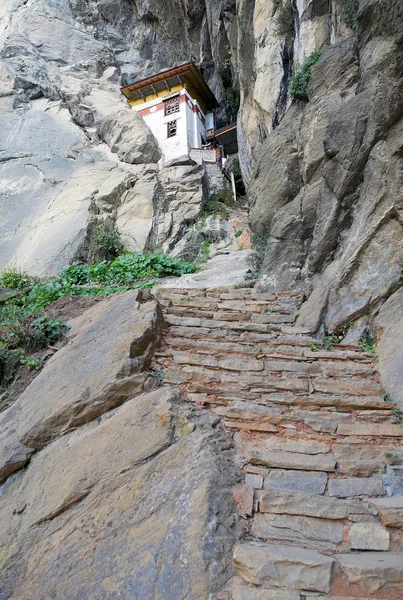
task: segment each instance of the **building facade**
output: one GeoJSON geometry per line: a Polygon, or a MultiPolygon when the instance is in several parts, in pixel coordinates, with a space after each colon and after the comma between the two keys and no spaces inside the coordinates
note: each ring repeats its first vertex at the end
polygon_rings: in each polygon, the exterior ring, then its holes
{"type": "Polygon", "coordinates": [[[125,87],[121,90],[134,110],[140,113],[157,139],[162,150],[164,163],[183,155],[196,156],[202,162],[205,149],[208,162],[216,157],[214,150],[215,110],[217,102],[212,92],[203,79],[193,63],[187,63],[163,72],[125,87]]]}

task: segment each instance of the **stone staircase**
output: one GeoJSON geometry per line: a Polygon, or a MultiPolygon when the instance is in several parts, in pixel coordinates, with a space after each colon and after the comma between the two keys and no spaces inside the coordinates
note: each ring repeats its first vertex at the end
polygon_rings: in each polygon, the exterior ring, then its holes
{"type": "Polygon", "coordinates": [[[399,424],[391,403],[384,400],[374,366],[374,356],[353,345],[335,345],[326,349],[315,339],[292,325],[301,300],[300,293],[261,294],[249,289],[220,288],[179,290],[165,288],[158,291],[167,325],[161,349],[155,356],[154,370],[163,372],[164,381],[182,387],[184,400],[215,413],[233,435],[243,480],[233,492],[244,534],[234,550],[233,567],[235,575],[219,598],[238,600],[357,600],[367,599],[390,600],[403,598],[403,462],[403,425],[399,424]]]}

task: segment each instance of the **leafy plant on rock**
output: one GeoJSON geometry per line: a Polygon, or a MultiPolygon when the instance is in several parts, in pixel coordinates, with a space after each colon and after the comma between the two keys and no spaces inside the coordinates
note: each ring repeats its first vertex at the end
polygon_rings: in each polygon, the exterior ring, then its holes
{"type": "Polygon", "coordinates": [[[293,99],[298,100],[308,100],[307,91],[308,85],[311,78],[311,70],[313,65],[317,63],[321,55],[321,51],[315,49],[305,60],[302,65],[295,67],[291,78],[290,87],[290,94],[293,99]]]}

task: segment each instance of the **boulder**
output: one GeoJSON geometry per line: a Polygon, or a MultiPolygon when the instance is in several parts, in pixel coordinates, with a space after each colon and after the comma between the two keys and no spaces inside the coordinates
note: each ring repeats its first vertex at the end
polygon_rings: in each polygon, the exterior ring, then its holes
{"type": "Polygon", "coordinates": [[[381,382],[385,390],[393,402],[396,402],[403,410],[403,371],[402,367],[403,355],[402,345],[401,341],[403,333],[403,288],[393,294],[385,303],[382,307],[375,321],[375,331],[377,343],[377,348],[379,360],[378,367],[381,378],[381,382]]]}
{"type": "Polygon", "coordinates": [[[161,152],[157,142],[148,126],[139,114],[135,111],[128,108],[124,109],[122,109],[103,118],[97,126],[97,132],[101,139],[107,143],[112,152],[116,153],[120,159],[124,162],[132,164],[145,163],[156,163],[161,157],[161,152]]]}
{"type": "Polygon", "coordinates": [[[19,473],[3,487],[0,514],[0,557],[2,573],[2,598],[22,598],[29,600],[52,597],[54,593],[66,598],[112,597],[117,593],[126,598],[206,598],[222,589],[228,577],[230,551],[233,541],[233,507],[230,490],[233,474],[226,439],[211,428],[195,429],[187,435],[179,435],[175,425],[183,423],[174,407],[179,393],[170,387],[164,387],[130,399],[122,406],[60,438],[35,455],[27,469],[19,473]],[[212,442],[219,452],[211,452],[212,442]],[[214,527],[210,525],[214,513],[214,527]]]}
{"type": "Polygon", "coordinates": [[[95,305],[75,321],[69,334],[71,341],[53,356],[43,370],[23,393],[14,405],[0,416],[0,437],[3,461],[1,473],[2,480],[28,461],[31,450],[41,449],[53,440],[71,429],[94,419],[103,413],[121,404],[129,397],[150,385],[149,377],[145,372],[154,349],[158,345],[161,326],[163,322],[159,307],[155,302],[140,304],[141,292],[134,290],[121,294],[115,295],[95,305]]]}

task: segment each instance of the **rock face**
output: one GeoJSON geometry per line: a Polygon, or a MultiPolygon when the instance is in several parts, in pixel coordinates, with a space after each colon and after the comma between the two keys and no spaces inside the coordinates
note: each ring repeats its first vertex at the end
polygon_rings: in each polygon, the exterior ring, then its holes
{"type": "Polygon", "coordinates": [[[299,324],[316,332],[322,323],[327,330],[334,330],[381,303],[400,285],[402,246],[401,212],[402,168],[401,153],[402,135],[402,13],[399,1],[390,2],[386,11],[383,2],[360,1],[356,36],[340,22],[342,6],[333,1],[329,14],[310,3],[298,2],[294,19],[293,46],[282,38],[283,66],[279,62],[280,52],[271,33],[276,14],[267,3],[241,3],[241,42],[255,47],[255,65],[245,59],[240,71],[240,83],[245,97],[240,114],[241,136],[240,141],[244,172],[250,175],[251,226],[256,233],[267,238],[262,272],[261,289],[285,289],[291,286],[309,287],[313,290],[299,317],[299,324]],[[314,49],[324,47],[321,58],[313,68],[308,90],[309,102],[293,102],[290,107],[287,95],[282,114],[278,108],[289,72],[289,61],[284,61],[285,49],[296,64],[314,49]],[[265,59],[276,66],[271,71],[273,82],[266,75],[266,69],[258,67],[265,59]],[[265,84],[267,92],[259,96],[265,84]]]}
{"type": "MultiPolygon", "coordinates": [[[[203,172],[185,174],[179,169],[162,172],[159,180],[156,164],[161,156],[157,143],[142,118],[128,109],[118,87],[186,61],[195,60],[220,101],[224,98],[223,63],[233,46],[232,61],[235,65],[236,49],[235,0],[202,0],[187,10],[178,0],[169,6],[162,0],[151,0],[138,5],[129,0],[111,0],[100,2],[93,0],[35,0],[29,3],[6,0],[0,10],[0,215],[0,271],[11,263],[38,275],[52,275],[75,258],[84,259],[96,226],[106,220],[117,221],[128,250],[145,250],[157,239],[170,248],[181,238],[186,227],[202,210],[201,183],[203,172]],[[166,212],[178,220],[170,228],[166,212]],[[176,206],[172,207],[175,184],[180,189],[176,190],[176,206]],[[184,182],[175,183],[172,177],[185,178],[184,182]],[[155,188],[150,180],[157,178],[155,188]]],[[[220,118],[226,115],[223,104],[220,118]]]]}
{"type": "Polygon", "coordinates": [[[114,296],[88,310],[76,323],[72,322],[72,328],[69,334],[71,341],[50,360],[47,368],[43,370],[9,410],[1,415],[0,429],[1,451],[0,481],[25,464],[34,450],[39,450],[70,429],[92,420],[101,414],[121,404],[129,397],[150,387],[152,381],[145,372],[153,351],[159,340],[159,334],[163,321],[157,305],[153,302],[139,304],[142,292],[133,291],[114,296]],[[24,451],[27,457],[23,461],[24,451]]]}
{"type": "Polygon", "coordinates": [[[148,374],[150,355],[158,342],[161,314],[155,301],[141,303],[139,293],[128,292],[101,302],[70,323],[71,343],[56,354],[12,408],[2,414],[1,436],[8,444],[1,452],[2,459],[10,457],[1,472],[3,484],[0,488],[0,545],[1,599],[45,599],[55,595],[73,599],[82,597],[113,598],[118,594],[123,598],[207,598],[223,588],[230,574],[231,550],[236,533],[232,489],[235,479],[232,444],[227,435],[208,415],[199,415],[179,402],[179,390],[169,386],[156,387],[158,382],[148,374]]]}

